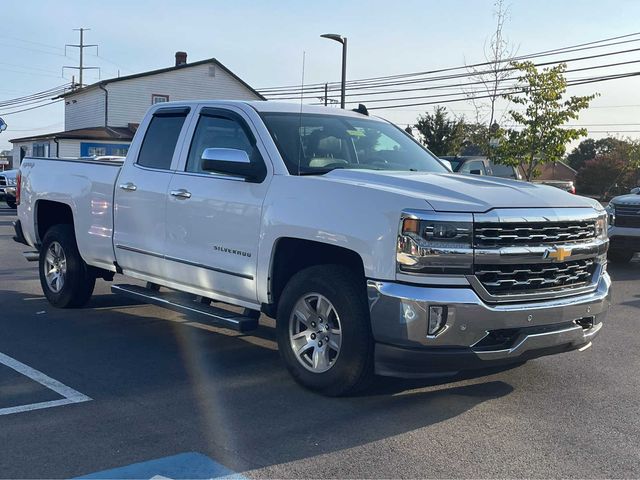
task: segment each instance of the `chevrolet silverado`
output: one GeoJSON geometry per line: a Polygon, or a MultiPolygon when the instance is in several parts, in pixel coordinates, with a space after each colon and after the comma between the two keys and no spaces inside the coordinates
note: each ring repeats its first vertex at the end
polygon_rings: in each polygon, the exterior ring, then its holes
{"type": "Polygon", "coordinates": [[[260,312],[275,318],[278,349],[287,368],[298,383],[327,395],[344,395],[364,388],[375,374],[414,377],[524,361],[539,356],[587,348],[601,329],[610,303],[610,280],[606,270],[607,214],[598,202],[553,188],[485,176],[452,174],[438,159],[397,126],[363,112],[269,102],[205,101],[163,103],[151,107],[141,124],[124,161],[24,158],[18,181],[18,216],[15,239],[33,248],[24,255],[38,263],[42,288],[51,305],[63,308],[84,306],[91,297],[96,278],[112,280],[117,272],[143,283],[112,285],[115,292],[209,319],[213,323],[244,332],[256,328],[260,312]]]}

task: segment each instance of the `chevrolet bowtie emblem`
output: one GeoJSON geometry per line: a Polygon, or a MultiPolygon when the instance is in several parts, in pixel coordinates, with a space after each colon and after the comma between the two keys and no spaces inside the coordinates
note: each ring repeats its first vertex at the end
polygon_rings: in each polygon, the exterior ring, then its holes
{"type": "Polygon", "coordinates": [[[544,258],[549,258],[554,260],[558,262],[563,262],[566,258],[570,257],[572,253],[571,250],[559,247],[552,250],[548,249],[545,251],[544,258]]]}

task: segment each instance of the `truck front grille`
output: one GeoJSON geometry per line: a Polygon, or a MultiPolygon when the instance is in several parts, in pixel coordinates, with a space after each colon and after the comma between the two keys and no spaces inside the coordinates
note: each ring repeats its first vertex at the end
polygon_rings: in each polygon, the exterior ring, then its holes
{"type": "Polygon", "coordinates": [[[474,241],[476,248],[492,248],[521,246],[526,247],[545,246],[580,242],[595,238],[596,234],[594,220],[579,221],[522,223],[499,223],[491,222],[474,224],[474,241]]]}
{"type": "Polygon", "coordinates": [[[615,225],[621,227],[633,227],[637,228],[640,227],[640,204],[636,205],[615,205],[615,212],[616,216],[615,221],[615,225]]]}
{"type": "Polygon", "coordinates": [[[491,295],[502,296],[525,293],[552,292],[559,290],[565,290],[569,288],[577,288],[590,285],[597,266],[593,258],[559,263],[544,263],[520,265],[501,264],[491,265],[476,265],[474,273],[483,286],[491,295]]]}
{"type": "Polygon", "coordinates": [[[4,176],[0,176],[0,186],[5,186],[7,185],[6,178],[4,176]]]}

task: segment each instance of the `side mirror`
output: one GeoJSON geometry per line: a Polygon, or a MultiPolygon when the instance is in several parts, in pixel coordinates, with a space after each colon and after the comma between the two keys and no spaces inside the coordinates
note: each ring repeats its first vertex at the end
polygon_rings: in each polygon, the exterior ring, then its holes
{"type": "Polygon", "coordinates": [[[252,165],[249,157],[246,151],[238,149],[224,148],[206,148],[203,152],[201,158],[201,169],[206,172],[226,174],[245,178],[248,181],[262,181],[257,175],[256,167],[252,165]]]}
{"type": "Polygon", "coordinates": [[[640,187],[635,187],[637,188],[633,188],[630,192],[632,194],[636,194],[640,195],[640,187]]]}
{"type": "Polygon", "coordinates": [[[480,169],[472,169],[471,171],[470,169],[470,174],[475,175],[482,175],[482,173],[480,169]]]}

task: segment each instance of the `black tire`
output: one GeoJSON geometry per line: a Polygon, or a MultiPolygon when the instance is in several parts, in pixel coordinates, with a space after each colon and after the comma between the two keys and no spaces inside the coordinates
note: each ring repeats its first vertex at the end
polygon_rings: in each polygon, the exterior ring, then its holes
{"type": "Polygon", "coordinates": [[[630,262],[633,257],[635,252],[626,250],[616,249],[609,249],[607,256],[609,262],[616,264],[625,264],[630,262]]]}
{"type": "Polygon", "coordinates": [[[330,396],[340,396],[353,394],[366,388],[372,379],[374,372],[374,345],[371,330],[369,312],[364,279],[345,267],[337,265],[322,265],[307,268],[294,275],[287,284],[279,300],[276,327],[277,338],[280,354],[293,378],[300,384],[309,389],[330,396]],[[333,306],[340,320],[341,342],[339,353],[333,360],[332,366],[328,370],[321,373],[312,372],[303,366],[294,352],[290,340],[290,325],[293,310],[299,300],[310,294],[318,294],[324,296],[333,306]]]}
{"type": "Polygon", "coordinates": [[[17,205],[15,201],[11,201],[7,200],[6,203],[9,208],[13,209],[17,209],[17,205]]]}
{"type": "Polygon", "coordinates": [[[39,265],[40,282],[44,293],[51,305],[60,308],[71,308],[84,306],[89,301],[94,289],[96,278],[95,270],[84,262],[78,250],[73,227],[69,225],[54,225],[45,234],[40,252],[39,265]],[[58,292],[49,285],[46,278],[46,255],[54,242],[62,248],[66,262],[66,272],[64,276],[64,282],[58,292]]]}

